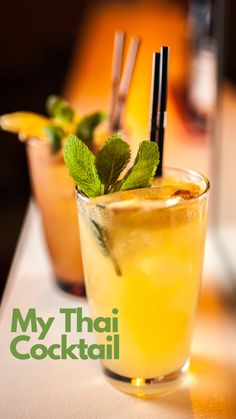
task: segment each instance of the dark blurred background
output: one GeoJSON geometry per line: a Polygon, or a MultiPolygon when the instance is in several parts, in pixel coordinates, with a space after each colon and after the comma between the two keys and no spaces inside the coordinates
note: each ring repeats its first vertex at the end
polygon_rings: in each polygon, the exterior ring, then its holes
{"type": "MultiPolygon", "coordinates": [[[[0,76],[0,90],[1,94],[0,107],[0,115],[11,112],[20,110],[44,113],[45,98],[52,93],[61,93],[74,50],[83,31],[83,23],[87,16],[91,7],[98,7],[107,1],[71,0],[64,2],[53,0],[21,0],[20,2],[16,1],[3,1],[1,5],[0,28],[0,49],[1,53],[0,76]]],[[[3,290],[14,252],[30,194],[30,187],[24,145],[18,141],[15,135],[0,131],[1,150],[0,159],[1,210],[0,217],[1,240],[0,249],[0,289],[3,290]]],[[[224,44],[224,74],[234,82],[236,82],[236,55],[233,50],[236,43],[235,21],[236,17],[236,2],[232,0],[212,2],[217,10],[220,2],[224,2],[225,15],[224,19],[227,23],[225,27],[224,44]]],[[[190,2],[176,0],[180,7],[188,8],[190,2]]],[[[222,14],[216,13],[216,27],[221,24],[222,14]]],[[[112,1],[121,5],[129,2],[119,1],[112,1]]],[[[135,4],[135,0],[128,3],[135,4]]],[[[199,0],[199,4],[205,2],[199,0]]]]}
{"type": "MultiPolygon", "coordinates": [[[[0,76],[0,90],[1,94],[0,107],[0,115],[20,110],[44,113],[45,98],[51,93],[60,93],[63,87],[63,83],[70,60],[76,38],[79,34],[85,11],[85,2],[77,0],[67,0],[67,2],[38,0],[23,0],[19,2],[15,0],[10,2],[4,1],[1,5],[0,30],[0,49],[1,53],[0,76]]],[[[0,131],[1,150],[0,159],[1,210],[0,217],[1,240],[0,251],[0,287],[2,292],[13,255],[30,194],[29,179],[24,145],[18,141],[16,135],[0,131]]]]}

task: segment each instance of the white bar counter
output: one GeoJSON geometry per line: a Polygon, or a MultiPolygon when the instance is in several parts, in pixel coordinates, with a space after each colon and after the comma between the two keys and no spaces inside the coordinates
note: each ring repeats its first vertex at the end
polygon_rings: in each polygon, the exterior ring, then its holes
{"type": "MultiPolygon", "coordinates": [[[[41,360],[19,360],[13,357],[9,348],[13,335],[11,331],[12,309],[17,306],[25,314],[30,307],[36,308],[37,314],[44,317],[56,316],[55,325],[49,332],[43,344],[57,343],[63,331],[62,318],[58,315],[60,307],[83,307],[83,313],[88,314],[86,299],[66,295],[56,287],[42,236],[40,221],[35,206],[31,203],[29,207],[1,306],[0,329],[0,419],[103,419],[107,418],[118,419],[150,419],[154,418],[167,419],[203,418],[210,419],[220,418],[225,419],[236,418],[236,319],[224,301],[227,295],[227,281],[212,239],[208,237],[202,290],[198,317],[193,342],[191,367],[182,384],[174,391],[155,399],[143,400],[121,393],[110,386],[105,380],[96,361],[68,360],[52,360],[48,358],[41,360]]],[[[92,340],[84,332],[84,338],[92,340]]]]}

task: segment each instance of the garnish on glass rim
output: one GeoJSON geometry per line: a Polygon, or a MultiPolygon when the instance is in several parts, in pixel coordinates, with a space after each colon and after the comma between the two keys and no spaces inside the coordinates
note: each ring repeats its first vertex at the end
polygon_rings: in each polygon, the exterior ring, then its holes
{"type": "Polygon", "coordinates": [[[46,110],[49,117],[45,117],[31,112],[17,112],[0,116],[0,127],[4,130],[16,133],[18,133],[20,140],[25,141],[28,139],[33,137],[45,142],[48,142],[52,153],[58,152],[61,148],[66,138],[70,133],[74,133],[80,137],[88,146],[89,148],[93,148],[94,130],[100,123],[106,119],[107,115],[103,112],[95,112],[86,116],[81,118],[71,106],[62,98],[58,96],[52,95],[48,97],[46,104],[46,110]]]}
{"type": "Polygon", "coordinates": [[[151,187],[151,181],[155,173],[159,160],[159,154],[158,147],[156,143],[145,140],[140,143],[137,155],[132,166],[121,179],[120,176],[130,160],[131,152],[129,144],[123,140],[121,133],[116,133],[106,141],[95,157],[86,145],[78,138],[72,134],[68,137],[64,147],[64,158],[70,174],[74,180],[79,191],[91,198],[113,192],[139,188],[151,187]]]}

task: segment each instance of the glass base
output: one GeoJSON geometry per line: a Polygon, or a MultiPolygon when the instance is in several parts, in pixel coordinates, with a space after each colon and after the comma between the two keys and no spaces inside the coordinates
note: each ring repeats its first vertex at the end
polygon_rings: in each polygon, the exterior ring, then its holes
{"type": "Polygon", "coordinates": [[[156,397],[167,393],[175,389],[179,385],[180,381],[184,376],[184,374],[188,369],[190,363],[190,359],[187,359],[185,363],[177,370],[167,375],[154,378],[145,378],[137,377],[133,378],[122,376],[111,371],[103,366],[103,370],[106,377],[110,384],[120,391],[142,398],[146,399],[156,397]]]}
{"type": "Polygon", "coordinates": [[[60,289],[67,293],[71,294],[72,295],[81,297],[86,296],[86,292],[84,284],[80,283],[71,282],[65,281],[63,279],[56,277],[56,282],[60,289]]]}

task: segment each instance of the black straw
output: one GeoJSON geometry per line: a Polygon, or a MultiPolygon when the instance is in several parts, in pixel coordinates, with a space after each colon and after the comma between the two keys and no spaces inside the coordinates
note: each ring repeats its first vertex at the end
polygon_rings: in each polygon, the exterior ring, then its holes
{"type": "Polygon", "coordinates": [[[160,160],[159,164],[157,168],[156,175],[158,177],[162,176],[163,160],[164,140],[165,130],[167,118],[167,114],[166,110],[167,106],[168,81],[168,71],[169,51],[169,47],[164,46],[161,47],[160,68],[160,74],[161,72],[159,83],[159,104],[158,102],[159,109],[158,132],[158,144],[160,155],[160,160]]]}
{"type": "Polygon", "coordinates": [[[153,53],[152,70],[152,75],[151,96],[150,117],[150,140],[158,142],[158,131],[157,133],[158,125],[158,106],[159,98],[160,76],[160,53],[155,52],[153,53]]]}

